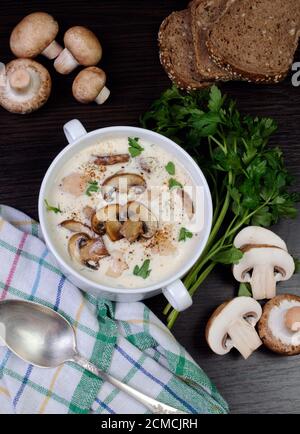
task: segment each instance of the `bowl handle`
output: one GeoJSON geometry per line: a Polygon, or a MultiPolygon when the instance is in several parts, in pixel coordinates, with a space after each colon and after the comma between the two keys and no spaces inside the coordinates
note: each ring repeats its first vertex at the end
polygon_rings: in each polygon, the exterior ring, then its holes
{"type": "Polygon", "coordinates": [[[179,279],[174,282],[161,290],[168,301],[172,306],[172,307],[178,311],[182,311],[186,309],[192,305],[192,299],[189,293],[184,285],[181,280],[179,280],[179,279]]]}
{"type": "Polygon", "coordinates": [[[63,129],[64,133],[67,139],[69,144],[71,144],[88,133],[80,121],[76,119],[74,119],[64,124],[63,129]]]}

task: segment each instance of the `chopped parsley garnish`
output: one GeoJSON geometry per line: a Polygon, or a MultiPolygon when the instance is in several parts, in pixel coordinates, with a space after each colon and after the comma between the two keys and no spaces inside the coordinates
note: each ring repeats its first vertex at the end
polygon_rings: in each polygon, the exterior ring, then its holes
{"type": "Polygon", "coordinates": [[[170,190],[174,188],[183,188],[183,186],[180,182],[173,178],[170,178],[169,181],[169,188],[170,190]]]}
{"type": "Polygon", "coordinates": [[[149,271],[150,261],[149,259],[148,259],[144,261],[140,268],[137,264],[134,268],[133,273],[136,276],[143,277],[141,278],[145,279],[150,275],[151,271],[150,269],[149,271]]]}
{"type": "Polygon", "coordinates": [[[62,211],[59,207],[59,204],[58,207],[53,206],[48,203],[47,199],[44,199],[44,201],[47,211],[52,212],[56,213],[54,214],[62,213],[62,211]]]}
{"type": "Polygon", "coordinates": [[[92,193],[97,192],[99,191],[99,187],[97,181],[89,181],[88,184],[89,184],[86,190],[86,195],[91,196],[92,193]]]}
{"type": "Polygon", "coordinates": [[[144,149],[139,143],[139,138],[134,138],[128,137],[128,142],[129,146],[128,150],[130,154],[132,157],[136,157],[140,155],[144,149]]]}
{"type": "Polygon", "coordinates": [[[184,227],[183,226],[180,230],[178,241],[186,241],[187,238],[191,238],[193,237],[193,233],[188,230],[184,227]]]}
{"type": "Polygon", "coordinates": [[[165,167],[166,171],[171,175],[175,175],[175,166],[173,162],[169,161],[167,165],[165,167]]]}

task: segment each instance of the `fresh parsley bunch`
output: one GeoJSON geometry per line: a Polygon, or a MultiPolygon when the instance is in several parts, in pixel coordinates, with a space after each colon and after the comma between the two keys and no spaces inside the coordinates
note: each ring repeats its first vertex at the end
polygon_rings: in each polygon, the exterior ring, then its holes
{"type": "MultiPolygon", "coordinates": [[[[235,264],[242,258],[242,252],[233,246],[233,240],[238,231],[245,225],[251,224],[267,227],[275,223],[281,218],[294,218],[296,214],[295,204],[299,199],[299,193],[289,192],[293,179],[285,166],[281,149],[267,146],[271,135],[276,131],[277,125],[273,119],[244,116],[238,110],[234,101],[224,97],[215,85],[210,90],[198,91],[187,94],[183,93],[174,86],[162,94],[160,98],[154,102],[151,108],[141,119],[142,125],[174,140],[191,154],[205,173],[210,184],[214,205],[213,226],[208,242],[200,258],[184,279],[185,285],[192,296],[217,264],[235,264]]],[[[168,305],[164,312],[168,315],[168,326],[171,328],[179,314],[168,305]]]]}

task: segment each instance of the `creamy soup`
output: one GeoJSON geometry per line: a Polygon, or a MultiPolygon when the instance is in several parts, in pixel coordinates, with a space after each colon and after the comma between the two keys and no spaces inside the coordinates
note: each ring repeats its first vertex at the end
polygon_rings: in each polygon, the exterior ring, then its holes
{"type": "Polygon", "coordinates": [[[139,138],[111,137],[84,149],[71,158],[61,169],[45,202],[51,237],[59,252],[66,262],[91,281],[111,287],[136,288],[149,286],[171,277],[185,263],[199,239],[199,234],[191,229],[196,212],[192,189],[192,180],[179,161],[163,149],[154,143],[147,142],[139,138]]]}

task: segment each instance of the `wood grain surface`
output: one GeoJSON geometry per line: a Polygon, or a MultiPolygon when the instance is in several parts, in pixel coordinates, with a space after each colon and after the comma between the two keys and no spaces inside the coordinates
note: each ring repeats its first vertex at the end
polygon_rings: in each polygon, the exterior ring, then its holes
{"type": "MultiPolygon", "coordinates": [[[[28,116],[12,115],[0,108],[0,202],[18,208],[37,219],[37,201],[40,184],[47,168],[56,155],[67,144],[62,129],[63,123],[77,117],[89,131],[97,128],[115,125],[138,125],[139,117],[170,83],[159,64],[157,44],[157,33],[160,22],[173,10],[179,10],[186,7],[187,2],[178,0],[114,0],[82,1],[74,0],[32,1],[0,0],[0,61],[8,63],[13,57],[9,49],[9,35],[15,24],[25,15],[33,11],[44,10],[54,15],[60,24],[58,41],[62,42],[63,32],[71,26],[80,24],[91,28],[100,38],[104,51],[102,66],[107,72],[111,98],[104,106],[81,105],[72,98],[71,87],[75,72],[66,77],[55,73],[51,62],[43,58],[38,58],[50,71],[53,81],[53,90],[49,102],[40,111],[28,116]]],[[[300,356],[285,358],[276,355],[263,348],[259,349],[249,360],[245,361],[234,351],[230,355],[223,357],[212,355],[204,340],[204,328],[209,315],[215,307],[234,295],[236,288],[229,269],[219,267],[199,290],[190,309],[180,316],[173,330],[175,335],[212,379],[228,402],[232,413],[300,413],[300,356]]],[[[300,87],[292,87],[290,76],[284,83],[272,86],[259,86],[243,83],[230,83],[223,86],[223,90],[238,100],[238,106],[243,112],[274,117],[278,121],[279,129],[273,140],[274,145],[279,144],[284,151],[289,169],[296,175],[298,189],[300,185],[300,87]]],[[[300,256],[299,218],[294,221],[283,221],[276,229],[286,240],[290,250],[296,256],[300,256]]],[[[300,294],[300,277],[296,275],[289,282],[279,285],[279,291],[300,294]]],[[[162,296],[149,300],[148,305],[160,316],[165,303],[162,296]]],[[[300,61],[299,50],[295,59],[300,61]]]]}

